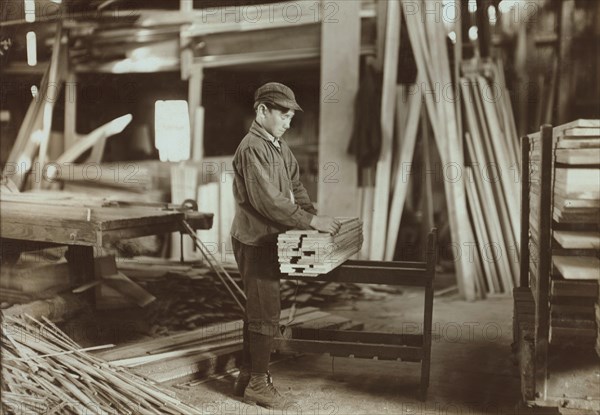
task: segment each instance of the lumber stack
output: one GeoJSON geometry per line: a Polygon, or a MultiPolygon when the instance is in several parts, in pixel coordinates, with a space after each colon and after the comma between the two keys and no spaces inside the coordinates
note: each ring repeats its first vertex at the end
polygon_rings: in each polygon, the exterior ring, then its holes
{"type": "Polygon", "coordinates": [[[509,293],[518,279],[519,271],[518,245],[519,229],[519,183],[514,177],[514,172],[518,171],[519,161],[517,155],[517,135],[508,92],[504,78],[501,61],[485,61],[483,62],[464,62],[462,66],[463,75],[460,81],[461,99],[465,109],[465,142],[466,164],[470,166],[467,172],[467,197],[471,221],[477,243],[476,258],[481,265],[479,283],[487,293],[509,293]],[[499,87],[501,94],[490,100],[490,92],[499,87]]]}
{"type": "MultiPolygon", "coordinates": [[[[453,79],[446,40],[448,32],[442,20],[428,18],[429,1],[402,0],[401,4],[410,42],[417,68],[416,88],[419,100],[422,99],[433,132],[433,136],[444,171],[443,183],[446,200],[451,243],[462,248],[474,240],[473,229],[468,217],[466,188],[464,175],[461,173],[465,163],[463,148],[461,122],[462,118],[460,105],[455,104],[461,101],[455,92],[457,79],[453,79]]],[[[379,232],[384,235],[383,243],[398,231],[399,218],[394,218],[405,196],[402,192],[405,169],[412,158],[410,154],[414,147],[412,143],[416,129],[418,109],[418,103],[413,100],[400,147],[405,153],[398,159],[403,164],[397,175],[392,204],[395,208],[391,210],[393,229],[373,228],[372,238],[379,237],[374,233],[379,232]]],[[[475,264],[465,255],[458,255],[455,259],[457,282],[461,295],[468,300],[472,300],[483,294],[475,264]]],[[[385,260],[393,260],[393,239],[387,246],[385,260]]],[[[384,181],[382,194],[389,195],[389,189],[384,181]]],[[[442,7],[442,1],[436,1],[434,7],[442,7]]],[[[372,259],[378,260],[383,258],[371,255],[372,259]]],[[[371,240],[372,248],[377,244],[371,240]]]]}
{"type": "MultiPolygon", "coordinates": [[[[554,246],[552,258],[550,339],[551,343],[589,345],[595,344],[598,336],[597,314],[598,282],[600,278],[600,230],[600,120],[579,120],[553,128],[554,155],[552,216],[553,220],[552,233],[554,246]]],[[[535,163],[535,149],[532,150],[535,163]]]]}
{"type": "Polygon", "coordinates": [[[291,230],[278,235],[278,255],[281,272],[290,275],[315,276],[328,273],[358,252],[361,248],[363,240],[362,229],[362,222],[357,218],[337,218],[342,224],[339,232],[335,236],[314,230],[291,230]]]}
{"type": "Polygon", "coordinates": [[[12,317],[7,317],[2,328],[2,412],[11,413],[148,413],[181,414],[200,414],[200,411],[185,404],[162,391],[144,379],[122,368],[117,369],[100,359],[89,354],[47,319],[41,322],[30,317],[25,319],[12,317]]]}

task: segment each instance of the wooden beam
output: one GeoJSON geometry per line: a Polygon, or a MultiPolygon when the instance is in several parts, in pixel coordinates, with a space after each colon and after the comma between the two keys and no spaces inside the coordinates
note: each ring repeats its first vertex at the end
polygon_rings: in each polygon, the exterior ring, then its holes
{"type": "Polygon", "coordinates": [[[377,9],[376,16],[376,52],[375,67],[380,71],[382,70],[384,57],[385,45],[386,21],[388,2],[386,1],[377,1],[376,5],[377,9]]]}
{"type": "MultiPolygon", "coordinates": [[[[409,27],[409,36],[413,45],[413,50],[418,49],[421,53],[416,53],[419,72],[429,72],[430,77],[424,87],[429,91],[436,91],[436,98],[427,93],[426,102],[439,152],[444,166],[459,169],[460,178],[443,178],[445,190],[452,242],[457,245],[463,251],[465,243],[473,242],[474,238],[473,232],[468,218],[463,169],[464,163],[464,157],[461,148],[461,140],[458,135],[457,122],[457,116],[454,105],[454,89],[443,87],[451,85],[450,66],[447,49],[445,28],[441,22],[427,19],[425,15],[410,13],[408,9],[410,2],[406,1],[405,18],[413,23],[409,27]],[[432,89],[439,85],[438,90],[432,89]]],[[[467,255],[460,255],[456,262],[457,266],[457,281],[461,294],[468,300],[474,300],[476,296],[475,286],[477,277],[475,267],[468,260],[467,255]]],[[[425,5],[421,2],[420,12],[425,13],[425,5]]],[[[438,4],[441,9],[441,1],[438,4]]]]}
{"type": "MultiPolygon", "coordinates": [[[[496,282],[498,277],[495,273],[494,265],[487,261],[481,254],[484,250],[490,244],[487,232],[483,218],[483,214],[484,210],[480,201],[474,181],[470,180],[466,184],[467,195],[469,202],[474,231],[477,241],[474,256],[475,263],[481,267],[478,271],[478,285],[480,296],[484,299],[486,294],[483,279],[487,280],[488,289],[490,293],[494,293],[498,291],[498,287],[496,282]]],[[[466,168],[467,177],[473,177],[472,168],[466,168]]]]}
{"type": "Polygon", "coordinates": [[[370,257],[374,260],[383,260],[385,253],[385,244],[387,233],[388,207],[392,157],[392,144],[394,129],[394,118],[396,98],[396,90],[400,35],[400,27],[401,17],[399,0],[390,0],[388,3],[386,33],[382,93],[381,116],[381,150],[376,170],[376,176],[371,239],[371,248],[370,257]]]}
{"type": "Polygon", "coordinates": [[[572,44],[575,30],[574,25],[575,0],[563,0],[559,5],[559,58],[559,82],[557,87],[559,92],[558,97],[558,124],[563,124],[571,121],[571,117],[573,90],[572,81],[573,67],[572,44]]]}
{"type": "MultiPolygon", "coordinates": [[[[184,35],[185,31],[189,28],[190,25],[182,25],[179,34],[181,52],[180,55],[180,59],[181,79],[186,80],[190,78],[194,54],[191,48],[191,43],[189,37],[184,35]]],[[[192,15],[194,10],[194,5],[193,0],[180,0],[180,15],[192,15]]],[[[191,115],[189,119],[192,119],[191,115]]]]}
{"type": "MultiPolygon", "coordinates": [[[[38,156],[38,163],[41,171],[43,171],[46,163],[52,123],[54,104],[57,100],[62,86],[65,74],[63,73],[66,69],[67,63],[66,47],[62,45],[63,30],[62,21],[58,20],[53,46],[53,52],[51,58],[48,89],[45,91],[41,91],[43,94],[42,122],[41,135],[39,139],[38,156]],[[50,98],[50,87],[55,91],[56,96],[50,98]]],[[[41,178],[33,181],[33,188],[38,190],[42,188],[44,180],[41,178]]]]}
{"type": "Polygon", "coordinates": [[[406,167],[411,168],[410,163],[412,162],[417,138],[417,134],[420,120],[422,96],[419,88],[418,93],[411,96],[411,100],[408,108],[408,119],[406,129],[402,135],[402,141],[398,155],[398,169],[393,194],[388,225],[389,232],[387,236],[386,243],[385,260],[390,262],[393,258],[400,228],[402,214],[408,190],[408,178],[412,172],[404,170],[406,167]]]}
{"type": "Polygon", "coordinates": [[[519,244],[520,258],[520,287],[529,287],[529,246],[528,248],[530,203],[529,196],[530,186],[529,175],[530,163],[529,159],[530,143],[528,136],[521,137],[521,168],[520,172],[521,182],[521,199],[520,240],[519,244]]]}
{"type": "Polygon", "coordinates": [[[537,282],[533,290],[536,305],[535,320],[536,377],[536,392],[540,393],[541,400],[546,398],[546,388],[548,364],[549,329],[550,324],[549,295],[550,290],[551,258],[549,254],[551,247],[552,201],[552,177],[553,173],[552,160],[552,152],[553,142],[551,126],[545,124],[541,129],[541,137],[540,142],[541,146],[540,185],[540,192],[538,208],[539,215],[537,219],[538,238],[535,255],[538,260],[536,266],[537,282]]]}
{"type": "MultiPolygon", "coordinates": [[[[75,144],[70,147],[60,156],[55,161],[56,164],[72,163],[82,154],[91,147],[95,145],[98,141],[119,133],[123,131],[126,127],[131,122],[132,118],[131,114],[127,114],[111,121],[97,128],[90,133],[80,138],[75,144]]],[[[52,178],[51,173],[47,174],[52,178]]]]}
{"type": "Polygon", "coordinates": [[[197,161],[201,161],[203,152],[203,138],[204,116],[204,110],[201,105],[202,103],[202,89],[204,73],[203,66],[197,63],[192,65],[190,72],[188,87],[188,105],[190,121],[190,127],[192,142],[192,160],[197,161]]]}
{"type": "Polygon", "coordinates": [[[358,216],[357,197],[357,170],[356,163],[346,151],[346,143],[351,135],[353,126],[351,121],[354,117],[355,99],[359,84],[360,16],[360,2],[338,2],[339,11],[336,16],[337,24],[323,20],[322,27],[321,60],[321,92],[319,124],[319,162],[321,177],[318,188],[318,204],[320,213],[336,216],[358,216]]]}
{"type": "Polygon", "coordinates": [[[65,83],[65,104],[64,127],[64,148],[65,150],[71,147],[74,143],[76,139],[77,104],[77,76],[74,71],[71,70],[67,75],[65,83]]]}

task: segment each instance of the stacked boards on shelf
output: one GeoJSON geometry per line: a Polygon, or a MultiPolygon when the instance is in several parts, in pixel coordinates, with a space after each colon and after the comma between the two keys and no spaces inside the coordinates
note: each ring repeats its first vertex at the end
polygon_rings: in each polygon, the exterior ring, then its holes
{"type": "Polygon", "coordinates": [[[579,120],[553,129],[553,148],[552,213],[552,247],[550,293],[550,343],[576,345],[587,347],[595,342],[598,333],[595,308],[598,296],[598,281],[600,277],[600,262],[599,258],[600,246],[600,120],[579,120]]]}
{"type": "Polygon", "coordinates": [[[342,223],[340,230],[335,236],[315,230],[291,230],[279,235],[278,240],[278,255],[281,272],[289,275],[314,276],[327,273],[334,269],[361,250],[363,239],[363,223],[357,218],[335,218],[342,223]]]}
{"type": "Polygon", "coordinates": [[[600,398],[597,393],[597,357],[594,349],[598,335],[597,309],[600,271],[600,222],[597,214],[599,178],[600,163],[597,157],[580,154],[576,157],[560,151],[585,149],[593,153],[600,150],[600,120],[579,120],[557,127],[543,125],[539,132],[523,137],[521,151],[522,163],[520,259],[520,286],[514,290],[515,306],[514,343],[519,362],[522,398],[529,405],[598,411],[600,407],[600,398]]]}

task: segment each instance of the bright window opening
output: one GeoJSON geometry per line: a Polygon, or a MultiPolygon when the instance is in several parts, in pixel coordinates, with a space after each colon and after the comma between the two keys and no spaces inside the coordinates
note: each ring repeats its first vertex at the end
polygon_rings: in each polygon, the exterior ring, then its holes
{"type": "Polygon", "coordinates": [[[155,146],[159,152],[159,157],[161,161],[181,161],[190,159],[191,149],[190,120],[187,101],[181,100],[159,100],[155,102],[155,146]]]}
{"type": "Polygon", "coordinates": [[[26,34],[27,56],[27,62],[29,66],[35,66],[37,63],[37,43],[36,36],[35,32],[31,31],[26,34]]]}

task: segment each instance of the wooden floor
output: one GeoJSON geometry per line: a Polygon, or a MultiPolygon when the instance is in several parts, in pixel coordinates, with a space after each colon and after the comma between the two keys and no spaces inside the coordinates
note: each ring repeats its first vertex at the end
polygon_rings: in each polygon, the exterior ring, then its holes
{"type": "MultiPolygon", "coordinates": [[[[434,314],[431,383],[427,402],[417,400],[419,364],[330,357],[325,355],[313,355],[284,360],[270,367],[277,387],[284,391],[291,389],[289,393],[298,402],[295,413],[326,414],[528,414],[532,413],[557,414],[556,410],[523,407],[520,403],[519,379],[511,358],[512,326],[512,299],[508,297],[497,297],[478,302],[465,302],[453,297],[436,297],[434,304],[434,314]]],[[[365,329],[408,332],[420,330],[415,324],[420,318],[422,295],[415,291],[406,291],[400,295],[389,295],[384,299],[337,305],[328,309],[335,314],[346,316],[365,323],[365,329]]],[[[233,378],[228,376],[185,389],[173,388],[180,397],[214,414],[267,413],[267,411],[249,407],[230,394],[233,378]]]]}

